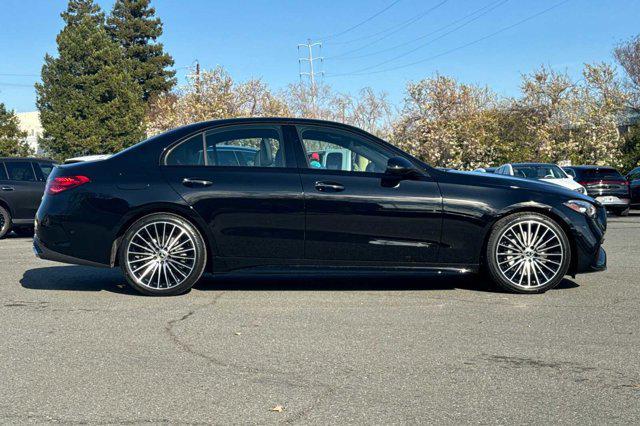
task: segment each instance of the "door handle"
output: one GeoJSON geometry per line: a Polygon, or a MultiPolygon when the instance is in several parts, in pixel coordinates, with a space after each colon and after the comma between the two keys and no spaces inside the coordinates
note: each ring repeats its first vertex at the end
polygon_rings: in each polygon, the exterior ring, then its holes
{"type": "Polygon", "coordinates": [[[344,190],[345,188],[344,186],[338,183],[332,182],[316,182],[315,185],[315,189],[320,192],[340,192],[344,190]]]}
{"type": "Polygon", "coordinates": [[[189,187],[207,187],[212,185],[213,183],[212,181],[200,179],[192,178],[185,178],[181,181],[183,185],[189,187]]]}
{"type": "Polygon", "coordinates": [[[14,189],[14,187],[8,186],[2,186],[0,189],[3,191],[13,191],[14,189]]]}

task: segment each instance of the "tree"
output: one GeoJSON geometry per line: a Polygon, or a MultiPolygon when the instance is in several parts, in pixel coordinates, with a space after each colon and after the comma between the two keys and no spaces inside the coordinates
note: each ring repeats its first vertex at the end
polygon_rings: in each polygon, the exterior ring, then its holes
{"type": "Polygon", "coordinates": [[[628,96],[623,90],[612,66],[605,63],[585,64],[583,72],[583,84],[576,88],[576,96],[571,111],[573,117],[571,131],[571,151],[568,155],[574,163],[618,166],[622,166],[622,146],[624,141],[618,129],[618,119],[628,100],[628,96]]]}
{"type": "Polygon", "coordinates": [[[18,119],[15,113],[12,111],[7,110],[4,104],[0,102],[0,157],[23,156],[28,156],[34,154],[24,138],[28,135],[19,129],[18,119]]]}
{"type": "Polygon", "coordinates": [[[116,0],[111,13],[107,20],[107,30],[112,39],[124,48],[125,56],[130,62],[132,75],[142,89],[142,97],[146,101],[153,97],[169,91],[173,88],[176,82],[175,71],[167,69],[175,64],[172,57],[164,51],[163,44],[156,42],[163,32],[161,20],[155,17],[155,9],[149,6],[151,0],[116,0]]]}
{"type": "Polygon", "coordinates": [[[154,134],[187,124],[200,121],[238,117],[271,116],[286,116],[290,114],[284,99],[270,91],[267,85],[257,78],[237,84],[223,67],[217,68],[188,76],[186,85],[173,92],[162,94],[151,102],[147,120],[149,133],[154,134]]]}
{"type": "Polygon", "coordinates": [[[640,35],[618,45],[614,50],[614,55],[627,74],[629,81],[629,88],[632,95],[632,101],[636,108],[640,108],[640,35]]]}
{"type": "Polygon", "coordinates": [[[428,163],[435,166],[443,166],[459,168],[474,168],[490,164],[496,156],[495,150],[497,146],[496,105],[495,95],[486,88],[462,84],[451,78],[440,75],[417,82],[408,84],[404,107],[400,116],[394,126],[393,141],[400,147],[428,163]]]}
{"type": "Polygon", "coordinates": [[[129,67],[120,47],[110,39],[104,27],[104,15],[92,0],[69,0],[68,9],[61,15],[66,25],[57,37],[58,57],[46,54],[42,74],[42,82],[36,84],[37,102],[44,131],[41,145],[48,154],[60,159],[69,156],[110,153],[116,152],[139,141],[144,135],[142,124],[144,110],[140,88],[129,73],[129,67]]]}

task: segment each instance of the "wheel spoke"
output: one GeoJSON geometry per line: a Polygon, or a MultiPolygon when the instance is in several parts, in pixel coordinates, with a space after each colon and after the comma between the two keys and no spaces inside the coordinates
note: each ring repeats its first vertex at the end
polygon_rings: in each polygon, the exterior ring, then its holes
{"type": "Polygon", "coordinates": [[[543,222],[536,220],[523,220],[513,224],[503,231],[498,240],[495,250],[495,261],[500,272],[505,279],[515,286],[525,288],[533,288],[542,286],[548,283],[557,276],[562,267],[564,259],[564,250],[562,242],[556,230],[543,222]]]}
{"type": "Polygon", "coordinates": [[[193,238],[186,228],[169,221],[161,220],[149,223],[140,228],[129,241],[126,254],[127,267],[136,282],[143,286],[154,289],[168,289],[179,285],[189,277],[195,267],[197,254],[195,242],[193,238]]]}

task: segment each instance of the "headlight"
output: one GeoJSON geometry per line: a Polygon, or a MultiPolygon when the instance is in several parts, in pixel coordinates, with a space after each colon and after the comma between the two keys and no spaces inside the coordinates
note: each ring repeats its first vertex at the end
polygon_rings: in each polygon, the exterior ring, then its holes
{"type": "Polygon", "coordinates": [[[571,200],[564,203],[564,205],[575,211],[586,215],[590,217],[594,217],[597,211],[595,206],[587,201],[579,200],[571,200]]]}
{"type": "Polygon", "coordinates": [[[581,187],[574,189],[578,192],[584,195],[587,195],[587,191],[585,187],[579,186],[581,187]]]}

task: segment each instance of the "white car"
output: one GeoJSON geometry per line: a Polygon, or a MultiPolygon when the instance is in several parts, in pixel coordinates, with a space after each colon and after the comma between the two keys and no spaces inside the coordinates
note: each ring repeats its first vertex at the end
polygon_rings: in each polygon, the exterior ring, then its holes
{"type": "Polygon", "coordinates": [[[499,166],[494,173],[529,179],[541,180],[561,186],[581,193],[587,195],[586,189],[567,174],[558,166],[554,164],[542,163],[510,163],[499,166]]]}

